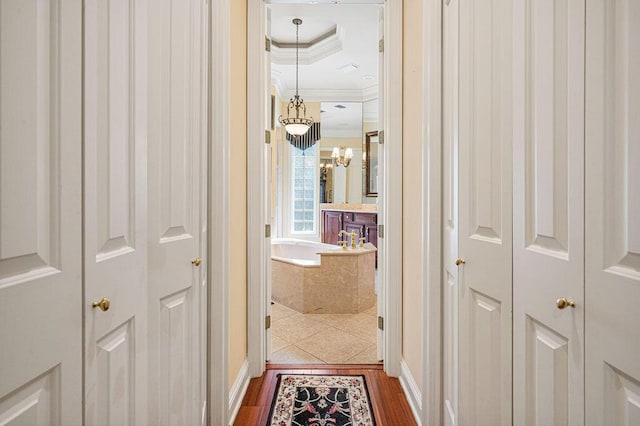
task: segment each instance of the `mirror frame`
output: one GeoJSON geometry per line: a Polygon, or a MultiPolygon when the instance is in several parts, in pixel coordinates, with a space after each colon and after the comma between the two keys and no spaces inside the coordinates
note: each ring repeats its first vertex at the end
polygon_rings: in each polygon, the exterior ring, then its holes
{"type": "Polygon", "coordinates": [[[367,132],[365,142],[365,151],[366,155],[365,166],[366,173],[365,174],[365,197],[378,197],[377,187],[375,192],[372,191],[370,186],[371,168],[370,154],[371,150],[371,138],[378,136],[378,130],[375,131],[367,132]]]}

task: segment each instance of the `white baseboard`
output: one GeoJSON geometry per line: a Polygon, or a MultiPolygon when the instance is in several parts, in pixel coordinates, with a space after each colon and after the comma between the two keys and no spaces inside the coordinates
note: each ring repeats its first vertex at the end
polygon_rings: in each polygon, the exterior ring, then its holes
{"type": "Polygon", "coordinates": [[[249,370],[249,365],[247,360],[245,360],[230,390],[229,395],[228,412],[230,413],[229,418],[229,423],[231,426],[234,422],[242,403],[242,401],[245,395],[250,381],[249,370]]]}
{"type": "Polygon", "coordinates": [[[421,426],[422,410],[422,396],[417,384],[404,359],[402,359],[400,366],[400,376],[399,378],[401,386],[407,399],[413,413],[415,420],[419,426],[421,426]]]}

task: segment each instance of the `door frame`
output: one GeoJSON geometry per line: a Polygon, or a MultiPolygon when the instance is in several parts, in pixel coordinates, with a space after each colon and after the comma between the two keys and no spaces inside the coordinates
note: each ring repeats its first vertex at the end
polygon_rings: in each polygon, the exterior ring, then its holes
{"type": "MultiPolygon", "coordinates": [[[[385,41],[384,70],[384,98],[386,106],[384,116],[385,141],[394,141],[391,150],[388,144],[384,144],[386,168],[395,172],[384,174],[383,187],[386,195],[381,207],[385,218],[385,236],[381,239],[381,269],[386,293],[384,311],[384,324],[386,335],[384,346],[384,370],[390,376],[399,377],[402,354],[402,206],[402,97],[403,13],[402,0],[387,0],[384,5],[384,37],[385,41]]],[[[263,218],[266,193],[263,183],[265,173],[263,154],[264,134],[267,127],[267,104],[265,98],[263,102],[248,102],[246,115],[251,118],[247,125],[247,190],[247,254],[248,294],[247,306],[249,375],[257,377],[264,373],[266,363],[265,344],[266,289],[267,253],[264,225],[267,218],[263,218]]],[[[266,30],[265,20],[266,8],[264,0],[248,0],[247,69],[247,99],[263,99],[269,84],[265,79],[267,65],[264,54],[266,30]]]]}
{"type": "Polygon", "coordinates": [[[423,124],[422,159],[423,164],[422,179],[423,196],[422,201],[422,252],[424,260],[423,265],[422,320],[423,327],[422,350],[423,373],[422,377],[421,424],[441,425],[443,408],[442,401],[442,283],[442,187],[442,21],[442,12],[443,2],[439,0],[426,0],[423,4],[423,14],[422,19],[424,55],[423,60],[423,85],[424,89],[423,106],[423,124]]]}
{"type": "Polygon", "coordinates": [[[207,400],[205,424],[228,424],[229,414],[228,391],[228,301],[229,249],[230,233],[229,226],[230,142],[230,119],[229,115],[230,93],[230,51],[231,29],[230,0],[209,1],[209,23],[208,36],[209,40],[208,89],[208,121],[207,214],[208,229],[207,240],[207,297],[208,301],[207,318],[207,400]]]}

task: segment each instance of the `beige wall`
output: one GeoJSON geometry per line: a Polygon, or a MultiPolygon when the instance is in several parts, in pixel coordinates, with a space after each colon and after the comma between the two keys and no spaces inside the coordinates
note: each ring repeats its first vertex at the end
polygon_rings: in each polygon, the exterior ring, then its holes
{"type": "Polygon", "coordinates": [[[229,258],[229,357],[228,384],[230,389],[247,357],[247,266],[246,262],[247,248],[246,242],[247,182],[246,151],[247,147],[246,128],[246,37],[247,5],[246,0],[234,0],[231,4],[232,35],[231,40],[231,93],[230,118],[233,139],[230,150],[230,173],[231,177],[230,200],[230,230],[234,236],[230,239],[229,258]]]}
{"type": "Polygon", "coordinates": [[[421,231],[421,198],[423,190],[420,177],[422,172],[421,153],[422,131],[422,51],[423,53],[421,20],[422,14],[422,2],[418,0],[404,0],[403,91],[403,300],[403,356],[418,386],[422,391],[422,311],[421,302],[422,298],[421,287],[422,280],[421,231]]]}

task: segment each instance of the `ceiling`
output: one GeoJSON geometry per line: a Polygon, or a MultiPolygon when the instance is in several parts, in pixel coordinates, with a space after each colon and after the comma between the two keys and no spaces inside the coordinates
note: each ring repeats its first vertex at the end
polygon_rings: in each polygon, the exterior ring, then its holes
{"type": "MultiPolygon", "coordinates": [[[[376,4],[372,0],[326,1],[317,0],[317,4],[312,4],[308,1],[298,1],[294,2],[290,0],[285,3],[273,0],[269,6],[271,19],[271,39],[277,43],[295,43],[295,26],[292,22],[293,18],[299,18],[303,20],[300,30],[300,43],[308,43],[336,28],[334,35],[306,49],[300,50],[301,63],[299,71],[299,95],[306,101],[361,101],[376,98],[378,81],[378,26],[381,1],[376,4]],[[339,68],[354,63],[358,67],[345,72],[339,68]]],[[[295,48],[280,47],[272,50],[275,64],[272,61],[272,80],[283,98],[289,99],[295,93],[295,48]],[[288,59],[281,57],[288,54],[288,59]]]]}
{"type": "Polygon", "coordinates": [[[351,138],[362,138],[363,104],[359,102],[321,102],[321,115],[320,120],[322,137],[351,138]]]}

